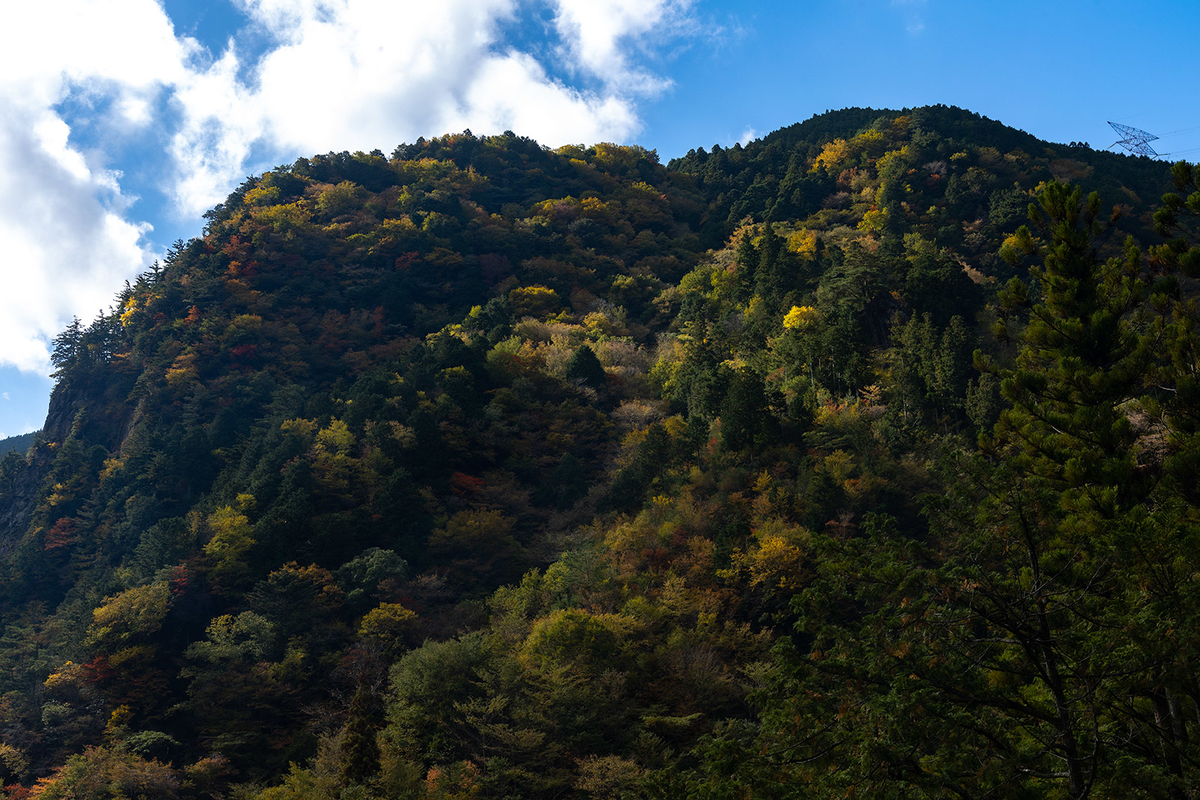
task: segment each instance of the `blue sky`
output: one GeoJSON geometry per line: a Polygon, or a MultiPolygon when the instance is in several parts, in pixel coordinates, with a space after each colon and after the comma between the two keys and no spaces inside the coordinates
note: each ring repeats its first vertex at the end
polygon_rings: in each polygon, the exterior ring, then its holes
{"type": "Polygon", "coordinates": [[[664,161],[694,148],[745,141],[825,111],[848,106],[892,108],[938,103],[960,105],[1052,141],[1086,141],[1101,149],[1115,140],[1107,119],[1159,133],[1158,150],[1195,161],[1200,150],[1200,114],[1191,72],[1200,7],[1195,1],[1136,4],[1091,0],[1045,2],[952,0],[437,0],[54,0],[7,10],[6,30],[29,32],[0,51],[0,403],[0,438],[41,427],[52,382],[47,376],[48,340],[76,314],[87,322],[174,240],[198,235],[203,212],[249,175],[318,151],[390,149],[402,141],[470,128],[479,135],[511,129],[550,145],[616,140],[657,149],[664,161]]]}

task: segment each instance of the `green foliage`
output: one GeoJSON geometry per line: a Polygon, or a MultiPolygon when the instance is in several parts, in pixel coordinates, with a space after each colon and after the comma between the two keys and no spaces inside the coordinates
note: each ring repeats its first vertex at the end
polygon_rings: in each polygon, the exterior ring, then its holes
{"type": "Polygon", "coordinates": [[[1195,170],[1180,164],[1157,224],[1173,238],[1144,257],[1118,234],[1136,234],[1168,176],[1162,165],[1046,143],[967,112],[938,106],[901,112],[854,109],[822,115],[744,146],[693,152],[665,167],[646,149],[603,144],[549,150],[521,137],[455,134],[379,152],[316,155],[249,180],[209,213],[203,237],[178,243],[89,326],[77,320],[53,342],[57,385],[46,427],[27,451],[0,459],[2,774],[47,796],[400,797],[873,796],[1185,796],[1195,777],[1195,568],[1200,435],[1194,271],[1195,170]],[[1052,178],[1064,175],[1130,204],[1109,217],[1052,178]],[[1030,228],[1018,228],[1018,213],[1039,190],[1043,209],[1030,228]]]}
{"type": "Polygon", "coordinates": [[[117,798],[136,797],[148,800],[169,800],[183,796],[177,774],[167,766],[156,761],[146,761],[133,754],[94,746],[72,757],[51,775],[38,781],[30,796],[46,800],[56,800],[69,798],[81,800],[113,800],[117,798]]]}
{"type": "Polygon", "coordinates": [[[607,384],[607,378],[604,369],[591,347],[582,344],[572,354],[566,365],[565,376],[569,381],[580,381],[583,385],[595,388],[602,388],[607,384]]]}

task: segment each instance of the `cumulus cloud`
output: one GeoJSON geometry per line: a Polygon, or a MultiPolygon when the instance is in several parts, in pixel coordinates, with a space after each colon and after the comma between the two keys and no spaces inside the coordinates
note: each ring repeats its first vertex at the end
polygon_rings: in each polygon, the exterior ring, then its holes
{"type": "Polygon", "coordinates": [[[555,50],[570,72],[589,76],[585,86],[570,86],[554,79],[534,56],[508,46],[500,37],[503,23],[512,21],[523,7],[515,0],[443,0],[438,3],[398,3],[393,0],[240,0],[244,12],[275,44],[256,60],[231,48],[212,68],[179,86],[175,98],[186,118],[172,145],[181,170],[176,199],[193,215],[221,199],[257,144],[268,141],[276,152],[303,154],[332,150],[387,149],[402,141],[470,128],[481,135],[511,129],[549,144],[628,139],[639,127],[636,103],[639,97],[669,84],[635,65],[631,52],[655,32],[659,38],[681,30],[687,5],[673,0],[580,2],[561,0],[554,4],[554,25],[563,43],[555,50]],[[245,72],[252,76],[244,83],[236,77],[245,72]]]}
{"type": "Polygon", "coordinates": [[[108,305],[124,277],[151,258],[141,241],[149,226],[127,222],[119,213],[122,203],[112,175],[92,172],[78,154],[65,146],[65,124],[43,111],[39,117],[6,104],[0,108],[0,180],[0,241],[4,291],[0,298],[0,360],[27,370],[45,370],[48,360],[47,341],[72,314],[91,316],[108,305]]]}
{"type": "Polygon", "coordinates": [[[110,302],[124,278],[137,271],[150,257],[144,237],[150,226],[124,218],[131,199],[121,193],[118,175],[69,143],[69,126],[54,108],[72,95],[85,106],[111,99],[111,113],[127,124],[144,124],[149,120],[142,109],[157,90],[162,64],[176,72],[195,44],[175,37],[165,16],[153,0],[119,0],[102,2],[55,2],[20,4],[9,10],[5,27],[10,31],[54,31],[54,36],[14,38],[0,52],[0,274],[4,291],[0,295],[0,363],[43,373],[49,368],[47,342],[73,314],[89,318],[110,302]]]}
{"type": "Polygon", "coordinates": [[[669,87],[670,82],[643,68],[635,66],[632,57],[640,46],[661,41],[691,31],[693,23],[689,15],[692,3],[687,0],[556,0],[555,26],[564,42],[561,50],[576,67],[599,79],[611,90],[650,95],[669,87]]]}
{"type": "Polygon", "coordinates": [[[150,224],[137,218],[112,155],[103,145],[150,130],[166,164],[161,190],[174,199],[176,216],[191,220],[223,197],[250,172],[317,152],[385,148],[423,136],[470,129],[482,135],[510,129],[549,144],[628,140],[639,128],[638,102],[670,85],[644,65],[653,48],[688,31],[691,0],[441,0],[437,3],[390,0],[235,0],[249,25],[220,52],[207,52],[192,38],[178,35],[157,0],[45,0],[13,6],[5,20],[8,31],[54,31],[54,36],[27,37],[0,51],[0,254],[0,364],[45,371],[48,341],[74,314],[88,320],[153,257],[150,224]],[[505,41],[503,32],[526,12],[549,7],[551,45],[529,53],[505,41]],[[88,147],[81,146],[72,126],[85,124],[103,134],[88,147]]]}

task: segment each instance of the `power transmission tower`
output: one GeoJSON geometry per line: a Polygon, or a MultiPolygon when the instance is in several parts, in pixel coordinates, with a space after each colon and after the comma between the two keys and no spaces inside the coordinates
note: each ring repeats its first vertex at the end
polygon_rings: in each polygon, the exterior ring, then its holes
{"type": "Polygon", "coordinates": [[[1148,157],[1156,157],[1160,155],[1148,144],[1153,140],[1157,140],[1159,137],[1142,130],[1110,121],[1108,124],[1113,127],[1122,138],[1110,146],[1120,145],[1129,152],[1148,157]]]}

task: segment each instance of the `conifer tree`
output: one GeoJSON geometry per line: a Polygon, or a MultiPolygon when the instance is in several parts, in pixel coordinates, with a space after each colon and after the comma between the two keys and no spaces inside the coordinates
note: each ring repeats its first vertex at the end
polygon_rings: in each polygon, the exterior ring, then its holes
{"type": "Polygon", "coordinates": [[[574,352],[566,365],[565,375],[568,381],[578,381],[587,386],[594,388],[601,388],[607,384],[607,377],[603,367],[591,347],[582,344],[574,352]]]}
{"type": "Polygon", "coordinates": [[[344,784],[360,784],[366,782],[380,770],[380,753],[376,738],[378,723],[372,710],[373,699],[369,688],[364,684],[360,684],[352,698],[347,722],[343,734],[341,776],[344,784]]]}

